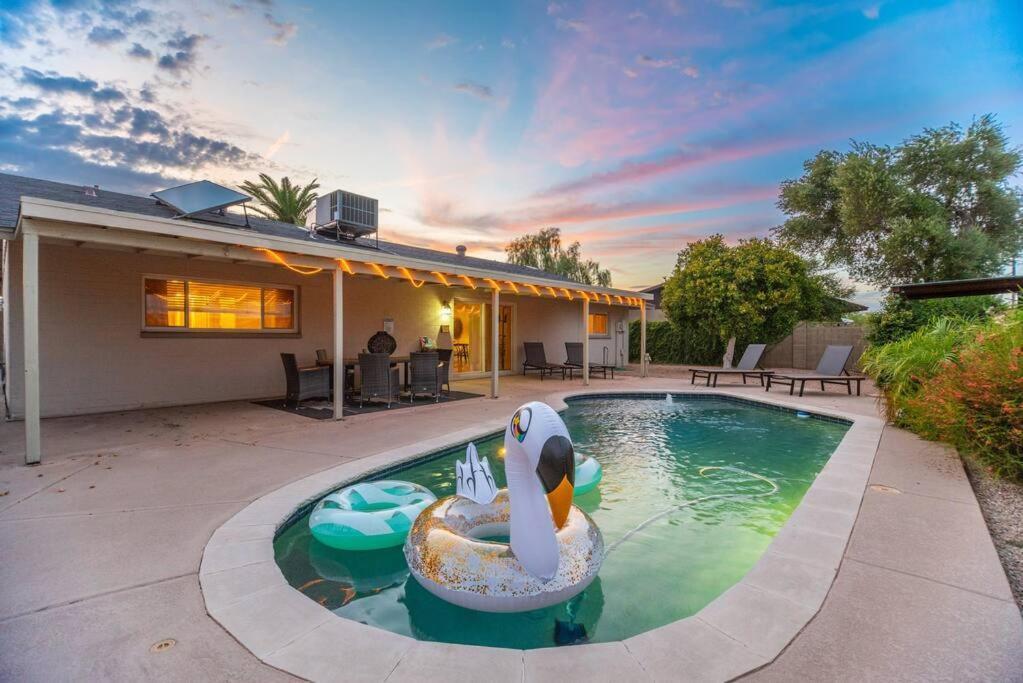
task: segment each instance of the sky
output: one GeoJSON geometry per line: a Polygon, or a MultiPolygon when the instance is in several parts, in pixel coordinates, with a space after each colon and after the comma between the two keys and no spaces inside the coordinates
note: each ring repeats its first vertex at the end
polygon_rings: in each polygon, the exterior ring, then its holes
{"type": "Polygon", "coordinates": [[[615,286],[638,287],[662,281],[685,243],[720,232],[730,241],[766,234],[785,219],[776,207],[779,182],[800,176],[803,162],[821,149],[847,150],[851,138],[892,145],[921,130],[995,113],[1015,144],[1023,144],[1023,4],[1017,0],[946,2],[879,1],[655,0],[647,2],[360,2],[257,0],[0,0],[0,171],[140,194],[203,178],[233,186],[262,172],[379,198],[381,238],[447,250],[464,243],[471,255],[503,259],[503,245],[521,234],[552,225],[611,271],[615,286]]]}

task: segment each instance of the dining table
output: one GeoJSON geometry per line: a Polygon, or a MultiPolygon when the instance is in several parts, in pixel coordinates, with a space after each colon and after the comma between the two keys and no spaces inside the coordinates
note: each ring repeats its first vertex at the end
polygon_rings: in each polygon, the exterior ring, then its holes
{"type": "MultiPolygon", "coordinates": [[[[410,377],[409,370],[410,356],[399,356],[391,355],[390,360],[391,366],[402,365],[403,369],[403,388],[407,391],[409,388],[410,377]]],[[[352,370],[353,374],[353,390],[354,388],[354,370],[358,365],[358,357],[345,357],[343,360],[345,371],[352,370]]],[[[334,363],[333,359],[316,360],[316,366],[323,366],[333,368],[334,363]]]]}

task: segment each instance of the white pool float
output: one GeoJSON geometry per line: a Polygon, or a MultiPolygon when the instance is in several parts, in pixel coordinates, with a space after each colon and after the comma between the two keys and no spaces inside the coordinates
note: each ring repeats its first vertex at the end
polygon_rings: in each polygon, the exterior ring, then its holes
{"type": "Polygon", "coordinates": [[[591,518],[572,504],[575,475],[575,455],[568,431],[557,412],[542,402],[531,402],[518,409],[504,432],[506,486],[486,505],[461,495],[445,498],[427,507],[417,519],[405,542],[404,551],[411,573],[424,588],[441,599],[466,608],[491,612],[517,612],[542,608],[568,600],[585,589],[596,576],[604,557],[603,537],[591,518]],[[510,543],[481,540],[498,536],[510,536],[510,543]]]}
{"type": "Polygon", "coordinates": [[[402,545],[414,521],[425,508],[436,501],[436,497],[425,487],[409,482],[393,480],[358,483],[326,496],[315,506],[309,518],[309,529],[316,540],[331,547],[346,550],[374,550],[402,545]]]}

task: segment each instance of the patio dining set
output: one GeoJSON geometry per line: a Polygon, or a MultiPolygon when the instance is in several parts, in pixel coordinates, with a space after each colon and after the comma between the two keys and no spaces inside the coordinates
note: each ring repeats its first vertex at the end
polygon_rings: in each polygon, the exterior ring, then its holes
{"type": "MultiPolygon", "coordinates": [[[[450,379],[451,349],[426,349],[406,355],[393,355],[397,345],[393,337],[385,332],[378,332],[371,337],[366,348],[355,357],[341,358],[344,368],[344,400],[363,406],[367,403],[385,403],[387,407],[406,398],[411,405],[417,397],[426,397],[438,403],[443,393],[451,394],[450,379]],[[357,374],[359,381],[356,387],[357,374]]],[[[335,359],[330,358],[325,349],[316,349],[316,365],[305,367],[299,367],[295,353],[281,353],[287,385],[285,403],[296,408],[303,400],[333,398],[335,388],[333,383],[335,359]]]]}

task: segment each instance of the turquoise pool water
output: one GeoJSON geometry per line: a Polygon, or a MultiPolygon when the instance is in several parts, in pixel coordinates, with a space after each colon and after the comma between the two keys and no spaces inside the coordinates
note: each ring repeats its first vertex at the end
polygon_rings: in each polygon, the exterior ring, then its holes
{"type": "MultiPolygon", "coordinates": [[[[600,487],[574,501],[598,523],[610,551],[595,582],[572,601],[546,609],[516,614],[489,614],[455,607],[427,593],[409,574],[400,548],[349,553],[325,547],[310,536],[307,513],[283,530],[275,541],[275,557],[290,585],[341,616],[419,639],[466,644],[526,648],[620,640],[694,614],[736,582],[753,566],[792,512],[847,430],[846,425],[724,399],[675,397],[670,405],[663,396],[656,398],[586,398],[572,401],[563,415],[577,450],[597,458],[605,471],[600,487]],[[659,513],[706,495],[770,492],[770,485],[730,469],[698,473],[707,466],[739,468],[768,478],[779,486],[775,495],[737,499],[713,499],[676,510],[636,531],[637,526],[659,513]]],[[[454,459],[464,457],[464,446],[374,477],[413,481],[428,487],[439,497],[454,494],[454,459]]],[[[501,436],[476,442],[481,456],[487,455],[498,483],[504,486],[504,471],[497,453],[501,436]]]]}

